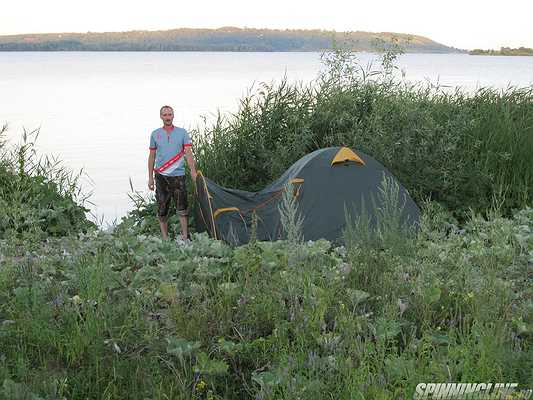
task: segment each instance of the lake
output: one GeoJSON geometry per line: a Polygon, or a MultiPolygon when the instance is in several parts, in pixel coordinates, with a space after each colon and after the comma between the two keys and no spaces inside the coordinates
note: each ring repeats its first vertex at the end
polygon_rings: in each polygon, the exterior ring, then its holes
{"type": "MultiPolygon", "coordinates": [[[[94,192],[91,198],[93,218],[108,223],[121,218],[132,207],[128,195],[130,177],[136,190],[146,191],[149,133],[160,125],[159,108],[165,103],[175,108],[175,124],[190,129],[202,125],[203,118],[212,121],[218,110],[224,113],[237,111],[239,100],[250,89],[262,82],[280,81],[285,75],[289,81],[311,82],[322,68],[319,53],[235,53],[187,52],[0,52],[0,123],[8,122],[8,138],[12,141],[19,141],[24,128],[29,131],[39,128],[38,148],[41,153],[57,155],[67,167],[73,170],[83,169],[87,175],[82,182],[84,190],[94,192]]],[[[398,66],[404,71],[405,79],[415,82],[429,82],[452,88],[458,86],[468,91],[487,86],[503,89],[509,86],[533,86],[533,57],[470,56],[463,54],[405,54],[398,59],[398,66]]],[[[358,56],[362,65],[379,63],[376,55],[363,53],[358,56]]]]}

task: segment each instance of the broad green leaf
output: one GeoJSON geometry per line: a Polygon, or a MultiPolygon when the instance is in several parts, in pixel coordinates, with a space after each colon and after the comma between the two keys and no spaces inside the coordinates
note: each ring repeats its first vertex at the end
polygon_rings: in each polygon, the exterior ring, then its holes
{"type": "Polygon", "coordinates": [[[181,338],[171,337],[166,338],[167,344],[167,353],[181,357],[193,355],[200,347],[200,343],[195,341],[196,342],[191,342],[181,338]]]}

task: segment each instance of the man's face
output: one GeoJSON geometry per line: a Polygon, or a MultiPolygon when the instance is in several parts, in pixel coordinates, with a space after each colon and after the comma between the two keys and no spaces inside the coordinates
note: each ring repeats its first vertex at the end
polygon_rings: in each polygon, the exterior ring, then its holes
{"type": "Polygon", "coordinates": [[[164,108],[161,112],[160,114],[160,118],[161,118],[165,126],[171,126],[173,122],[174,114],[172,109],[168,108],[164,108]]]}

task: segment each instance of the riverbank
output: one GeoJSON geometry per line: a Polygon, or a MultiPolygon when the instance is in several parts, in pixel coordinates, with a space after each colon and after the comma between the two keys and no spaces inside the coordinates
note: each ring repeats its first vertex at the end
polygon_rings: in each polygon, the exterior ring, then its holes
{"type": "Polygon", "coordinates": [[[326,393],[336,399],[411,397],[418,382],[519,382],[521,387],[530,385],[532,324],[530,310],[532,284],[529,271],[533,262],[533,209],[524,209],[511,218],[471,218],[461,229],[453,224],[451,216],[433,207],[424,210],[424,221],[417,237],[409,239],[399,233],[361,243],[358,235],[349,236],[345,247],[333,248],[325,240],[312,243],[254,243],[234,249],[201,235],[194,235],[192,244],[182,247],[137,233],[133,227],[124,227],[115,233],[93,232],[42,241],[10,239],[1,240],[0,297],[0,393],[10,399],[36,398],[73,399],[198,399],[291,398],[322,399],[326,393]]]}
{"type": "Polygon", "coordinates": [[[318,89],[299,85],[262,85],[260,91],[242,99],[240,111],[207,127],[194,146],[200,168],[219,183],[251,190],[278,176],[292,161],[313,148],[339,144],[361,148],[379,159],[405,184],[423,209],[418,232],[405,232],[392,216],[371,229],[363,217],[350,222],[340,248],[324,240],[313,242],[298,241],[254,242],[235,248],[196,233],[190,245],[160,241],[153,201],[133,193],[134,205],[127,217],[107,233],[88,221],[76,174],[37,153],[29,135],[15,148],[0,143],[0,396],[15,399],[287,399],[388,399],[411,398],[419,382],[519,382],[519,388],[531,388],[533,321],[531,316],[533,248],[533,210],[531,206],[531,89],[513,89],[502,93],[486,88],[471,97],[461,93],[448,94],[399,83],[393,79],[394,59],[384,59],[382,75],[361,75],[347,54],[337,53],[324,61],[329,67],[318,89]]]}
{"type": "Polygon", "coordinates": [[[513,48],[503,47],[499,50],[486,50],[476,49],[469,52],[470,55],[479,55],[500,56],[533,56],[533,49],[531,48],[522,47],[518,48],[513,48]]]}

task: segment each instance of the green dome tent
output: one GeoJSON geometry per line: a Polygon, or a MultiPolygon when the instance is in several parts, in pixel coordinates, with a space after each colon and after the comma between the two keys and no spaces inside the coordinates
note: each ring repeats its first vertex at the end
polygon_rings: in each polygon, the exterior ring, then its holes
{"type": "MultiPolygon", "coordinates": [[[[197,194],[196,223],[198,232],[207,231],[211,237],[237,245],[247,243],[250,238],[253,216],[256,215],[256,236],[258,240],[276,240],[284,237],[279,208],[285,189],[290,182],[298,207],[298,211],[303,218],[302,234],[305,240],[316,240],[322,238],[335,242],[339,242],[346,224],[346,214],[357,216],[364,210],[372,220],[380,203],[379,188],[384,177],[397,181],[385,167],[371,157],[361,152],[355,152],[345,147],[331,147],[312,152],[296,162],[277,180],[259,192],[250,192],[222,187],[205,177],[199,171],[196,182],[197,194]]],[[[398,183],[399,190],[398,205],[401,209],[403,222],[410,225],[419,223],[420,211],[403,186],[398,183]]]]}

